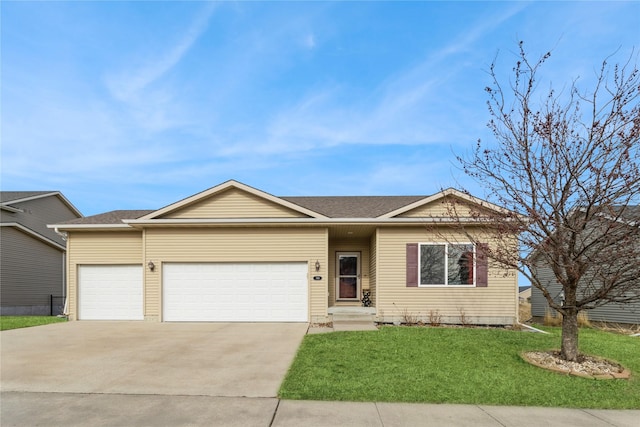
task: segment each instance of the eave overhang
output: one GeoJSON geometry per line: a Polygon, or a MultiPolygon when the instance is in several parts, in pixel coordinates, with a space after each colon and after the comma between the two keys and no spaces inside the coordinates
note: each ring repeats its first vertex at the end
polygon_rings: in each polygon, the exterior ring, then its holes
{"type": "Polygon", "coordinates": [[[53,229],[57,232],[72,231],[97,231],[114,230],[131,231],[132,227],[126,224],[122,223],[123,224],[55,224],[47,225],[47,228],[53,229]]]}

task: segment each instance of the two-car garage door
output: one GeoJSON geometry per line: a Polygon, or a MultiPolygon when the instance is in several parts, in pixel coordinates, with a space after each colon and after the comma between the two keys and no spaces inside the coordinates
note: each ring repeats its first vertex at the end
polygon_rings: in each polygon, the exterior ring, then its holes
{"type": "Polygon", "coordinates": [[[167,263],[163,265],[163,321],[249,321],[266,322],[289,321],[306,322],[308,318],[308,270],[306,261],[281,263],[167,263]]]}
{"type": "MultiPolygon", "coordinates": [[[[306,262],[272,263],[164,263],[162,270],[162,320],[167,321],[243,321],[252,322],[285,321],[308,322],[308,268],[306,262]]],[[[142,265],[84,265],[78,267],[78,318],[82,320],[140,320],[144,319],[143,282],[142,265]]]]}

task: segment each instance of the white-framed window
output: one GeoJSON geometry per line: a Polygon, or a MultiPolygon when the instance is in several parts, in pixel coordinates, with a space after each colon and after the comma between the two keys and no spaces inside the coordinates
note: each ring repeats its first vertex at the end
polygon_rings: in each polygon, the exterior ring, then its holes
{"type": "Polygon", "coordinates": [[[476,282],[476,255],[475,246],[471,243],[420,243],[418,252],[419,280],[418,286],[475,286],[476,282]]]}

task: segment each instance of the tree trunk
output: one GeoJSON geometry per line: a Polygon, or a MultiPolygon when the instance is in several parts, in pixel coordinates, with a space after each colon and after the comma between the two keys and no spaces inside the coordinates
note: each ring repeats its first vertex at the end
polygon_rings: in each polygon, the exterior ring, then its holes
{"type": "Polygon", "coordinates": [[[576,362],[578,358],[578,322],[577,318],[578,312],[577,310],[567,310],[566,314],[563,315],[562,324],[562,333],[561,356],[564,360],[576,362]]]}

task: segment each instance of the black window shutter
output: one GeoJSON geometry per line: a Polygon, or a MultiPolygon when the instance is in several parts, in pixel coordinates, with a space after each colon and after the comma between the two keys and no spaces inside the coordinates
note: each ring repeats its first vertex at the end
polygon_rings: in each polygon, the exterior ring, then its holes
{"type": "Polygon", "coordinates": [[[476,262],[476,287],[488,287],[488,251],[489,251],[487,243],[476,243],[476,253],[477,257],[476,262]]]}
{"type": "Polygon", "coordinates": [[[418,287],[418,269],[418,243],[408,243],[406,246],[406,287],[418,287]]]}

